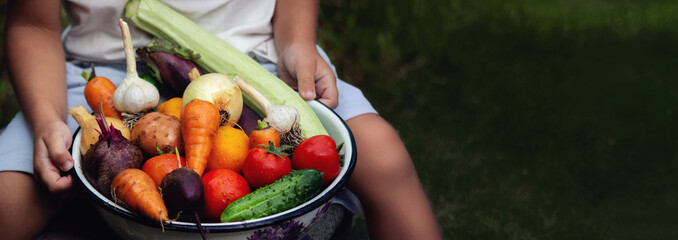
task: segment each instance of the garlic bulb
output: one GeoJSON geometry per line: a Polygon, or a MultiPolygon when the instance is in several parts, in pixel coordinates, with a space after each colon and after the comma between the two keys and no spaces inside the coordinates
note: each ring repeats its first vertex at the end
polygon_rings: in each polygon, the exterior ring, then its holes
{"type": "Polygon", "coordinates": [[[244,92],[254,100],[263,110],[266,116],[264,120],[280,134],[282,145],[287,145],[296,146],[303,140],[299,126],[300,115],[297,109],[292,106],[284,105],[272,105],[269,100],[243,79],[236,75],[233,80],[240,88],[244,92]]]}
{"type": "Polygon", "coordinates": [[[139,77],[136,68],[136,60],[128,25],[128,24],[121,19],[120,18],[119,23],[122,33],[125,54],[126,58],[127,70],[126,77],[114,93],[114,105],[118,111],[125,113],[139,113],[151,110],[156,107],[159,101],[159,92],[155,86],[139,77]]]}
{"type": "Polygon", "coordinates": [[[263,120],[268,123],[280,133],[288,132],[295,128],[299,125],[299,114],[296,108],[291,106],[283,105],[275,105],[277,106],[272,106],[265,110],[267,116],[263,120]]]}

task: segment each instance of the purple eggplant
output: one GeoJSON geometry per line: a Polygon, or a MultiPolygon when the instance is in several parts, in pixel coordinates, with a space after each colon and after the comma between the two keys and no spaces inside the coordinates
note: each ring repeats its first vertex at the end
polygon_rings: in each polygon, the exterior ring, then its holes
{"type": "Polygon", "coordinates": [[[200,56],[188,49],[182,48],[165,40],[154,38],[148,46],[137,49],[137,53],[146,66],[149,74],[161,83],[167,85],[178,96],[182,96],[186,87],[190,82],[188,74],[192,69],[196,68],[202,74],[203,72],[197,67],[193,61],[199,58],[200,56]]]}
{"type": "Polygon", "coordinates": [[[249,135],[253,130],[257,128],[258,123],[257,121],[263,119],[257,113],[257,112],[246,104],[243,104],[243,107],[242,112],[237,124],[245,133],[249,135]]]}

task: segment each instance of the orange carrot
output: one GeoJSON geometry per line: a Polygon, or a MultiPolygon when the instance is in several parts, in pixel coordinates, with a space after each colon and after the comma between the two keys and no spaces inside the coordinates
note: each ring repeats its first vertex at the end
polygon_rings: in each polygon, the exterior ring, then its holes
{"type": "Polygon", "coordinates": [[[187,103],[184,107],[181,119],[181,125],[184,144],[185,156],[188,167],[196,171],[201,177],[205,169],[207,162],[220,122],[220,115],[216,106],[209,102],[198,99],[194,99],[187,103]]]}
{"type": "Polygon", "coordinates": [[[102,103],[103,107],[103,114],[107,117],[111,117],[121,119],[121,113],[114,107],[113,100],[113,95],[116,89],[116,87],[108,78],[100,76],[95,76],[93,65],[91,75],[86,79],[88,83],[86,85],[84,89],[84,95],[87,102],[91,109],[98,109],[98,103],[102,103]]]}
{"type": "Polygon", "coordinates": [[[116,175],[113,180],[111,186],[113,198],[117,201],[121,201],[127,207],[133,211],[160,222],[169,220],[167,209],[160,193],[152,178],[143,171],[135,168],[130,168],[122,171],[116,175]]]}
{"type": "Polygon", "coordinates": [[[257,129],[251,131],[249,137],[249,147],[252,148],[258,145],[263,144],[264,146],[268,146],[270,141],[274,142],[275,147],[280,147],[280,138],[278,133],[275,129],[271,127],[265,122],[258,120],[258,125],[257,129]]]}

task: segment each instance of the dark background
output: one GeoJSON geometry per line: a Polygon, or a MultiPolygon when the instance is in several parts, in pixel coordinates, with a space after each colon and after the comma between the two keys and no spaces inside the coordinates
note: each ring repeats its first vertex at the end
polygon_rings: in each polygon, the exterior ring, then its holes
{"type": "MultiPolygon", "coordinates": [[[[464,0],[361,1],[322,0],[318,40],[333,60],[341,78],[361,88],[379,112],[398,129],[412,156],[443,233],[446,239],[672,239],[678,236],[678,173],[678,100],[678,2],[665,0],[627,1],[596,0],[464,0]]],[[[4,126],[18,107],[5,76],[0,82],[0,126],[4,126]]],[[[353,234],[354,238],[365,238],[363,219],[357,219],[353,234]]]]}

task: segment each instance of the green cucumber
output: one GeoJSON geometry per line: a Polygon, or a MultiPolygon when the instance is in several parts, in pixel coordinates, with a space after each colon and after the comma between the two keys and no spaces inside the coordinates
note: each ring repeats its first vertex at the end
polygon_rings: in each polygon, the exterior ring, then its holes
{"type": "Polygon", "coordinates": [[[231,203],[223,212],[221,216],[221,222],[227,222],[253,219],[267,216],[281,212],[290,209],[303,203],[317,194],[322,189],[322,173],[314,169],[304,169],[302,170],[295,170],[273,183],[258,189],[251,193],[231,203]]]}

